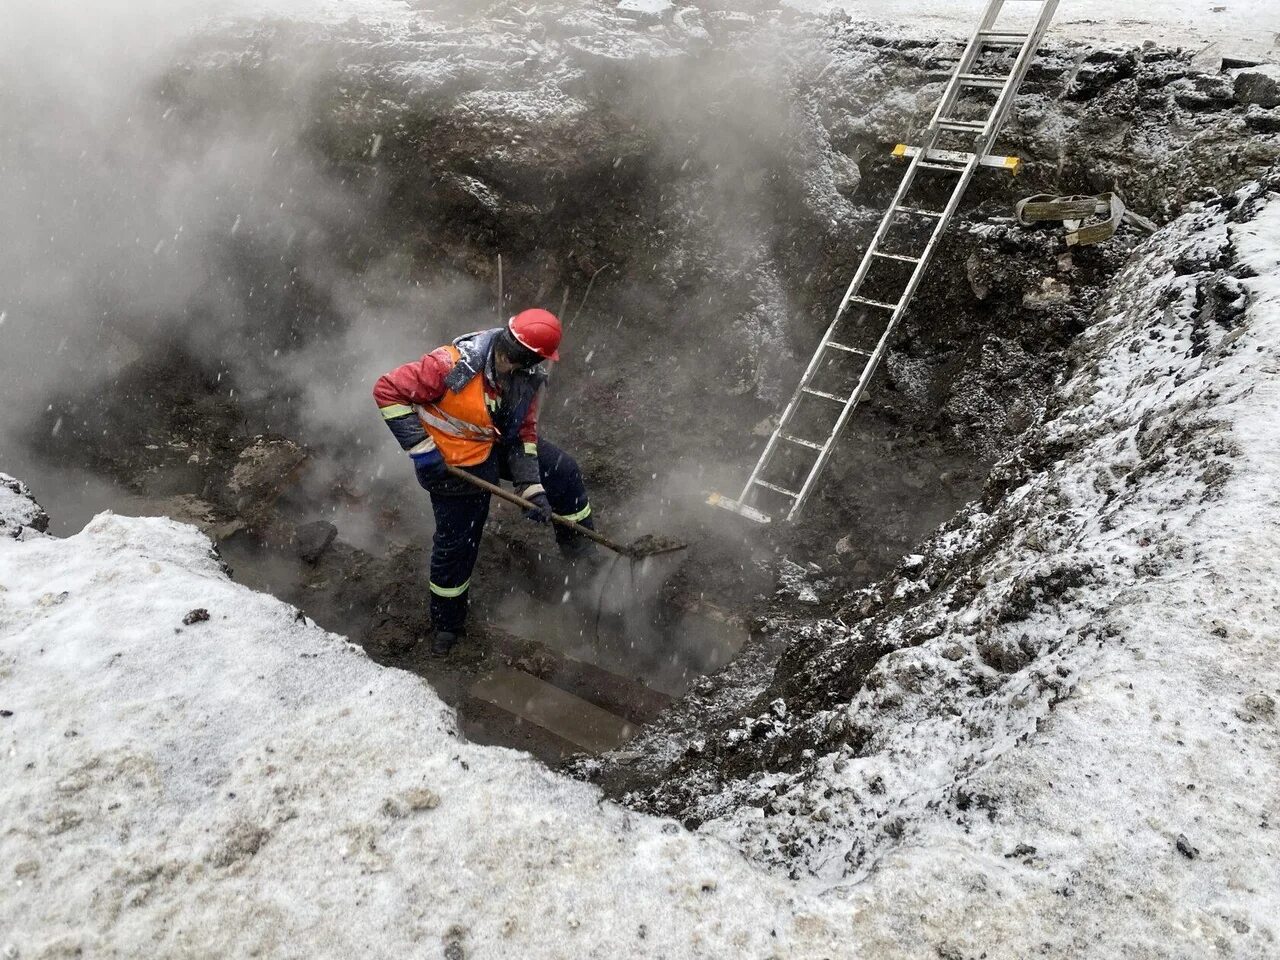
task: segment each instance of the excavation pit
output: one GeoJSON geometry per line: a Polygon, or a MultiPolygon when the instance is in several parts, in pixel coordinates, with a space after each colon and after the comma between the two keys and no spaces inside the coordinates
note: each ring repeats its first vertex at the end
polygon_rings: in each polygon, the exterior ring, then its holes
{"type": "MultiPolygon", "coordinates": [[[[33,484],[64,533],[101,508],[166,514],[206,529],[241,582],[277,593],[319,624],[350,636],[380,662],[427,676],[475,739],[523,747],[552,762],[584,749],[628,743],[693,692],[714,711],[688,710],[687,739],[755,705],[787,651],[779,624],[857,619],[856,591],[894,571],[924,535],[987,490],[989,471],[1044,414],[1079,336],[1142,236],[1123,231],[1100,247],[1068,251],[1055,231],[1018,228],[1011,213],[1020,196],[1124,188],[1132,207],[1163,222],[1194,201],[1225,194],[1275,158],[1266,138],[1234,146],[1240,126],[1264,122],[1232,98],[1229,80],[1195,69],[1185,55],[1154,49],[1101,53],[1050,43],[1019,98],[1002,149],[1024,160],[1019,178],[982,170],[853,422],[798,524],[760,528],[704,507],[707,490],[737,493],[853,271],[901,170],[891,151],[925,119],[959,44],[867,33],[841,21],[795,18],[780,27],[719,37],[711,48],[673,38],[662,58],[617,24],[617,45],[568,43],[540,70],[529,70],[524,45],[491,44],[494,24],[456,20],[440,33],[371,53],[358,25],[296,36],[284,29],[206,37],[145,96],[150,137],[124,144],[158,164],[214,170],[185,205],[204,215],[198,231],[183,211],[158,214],[155,237],[201,235],[194,252],[162,265],[199,278],[179,304],[118,289],[104,273],[84,277],[102,333],[72,346],[72,365],[92,389],[35,398],[17,471],[33,484]],[[653,531],[690,541],[689,555],[655,559],[634,589],[624,562],[592,584],[566,584],[543,532],[495,510],[477,571],[472,637],[444,664],[425,657],[428,505],[367,395],[373,378],[396,364],[533,302],[562,312],[567,346],[549,389],[542,431],[579,458],[601,528],[620,540],[653,531]],[[234,192],[210,159],[229,137],[246,151],[234,192]],[[316,70],[292,71],[300,41],[316,70]],[[218,197],[251,195],[254,203],[232,210],[218,197]]],[[[850,380],[833,368],[822,389],[844,395],[850,380]]],[[[635,783],[621,775],[603,782],[619,796],[635,783]]]]}

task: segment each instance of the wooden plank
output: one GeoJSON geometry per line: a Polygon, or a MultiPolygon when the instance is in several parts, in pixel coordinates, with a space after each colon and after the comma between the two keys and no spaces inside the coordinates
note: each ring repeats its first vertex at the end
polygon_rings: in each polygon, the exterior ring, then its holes
{"type": "Polygon", "coordinates": [[[639,732],[637,726],[578,697],[520,670],[502,668],[477,681],[470,690],[471,696],[504,710],[588,752],[601,753],[615,748],[639,732]]]}

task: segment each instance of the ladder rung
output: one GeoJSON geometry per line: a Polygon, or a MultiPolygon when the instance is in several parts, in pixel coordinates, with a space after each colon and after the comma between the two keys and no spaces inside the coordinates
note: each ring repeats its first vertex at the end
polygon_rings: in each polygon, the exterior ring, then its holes
{"type": "Polygon", "coordinates": [[[824,449],[824,445],[801,438],[792,436],[787,434],[780,434],[781,439],[803,446],[820,451],[824,449]]]}
{"type": "Polygon", "coordinates": [[[839,343],[835,341],[827,340],[823,345],[837,349],[842,351],[851,353],[866,357],[872,356],[871,352],[862,349],[839,343]]]}
{"type": "Polygon", "coordinates": [[[878,257],[886,259],[915,264],[920,262],[920,258],[913,257],[905,255],[886,253],[878,251],[872,251],[872,256],[878,257]]]}
{"type": "Polygon", "coordinates": [[[964,173],[965,167],[927,161],[920,161],[917,165],[918,168],[926,169],[950,173],[959,174],[964,173]]]}
{"type": "Polygon", "coordinates": [[[987,122],[969,121],[953,119],[943,119],[938,121],[938,127],[941,129],[956,132],[970,132],[979,133],[985,130],[987,126],[987,122]]]}
{"type": "Polygon", "coordinates": [[[779,493],[794,499],[798,498],[799,494],[782,487],[760,479],[755,479],[754,484],[779,493]]]}
{"type": "MultiPolygon", "coordinates": [[[[969,152],[946,150],[934,148],[927,151],[927,160],[965,166],[972,161],[974,154],[969,152]]],[[[985,154],[979,158],[980,165],[1008,170],[1016,175],[1021,165],[1020,159],[1016,157],[985,154]]],[[[922,148],[898,143],[891,155],[900,159],[916,157],[924,152],[922,148]]]]}
{"type": "Polygon", "coordinates": [[[864,297],[855,295],[850,297],[850,301],[886,310],[893,311],[898,310],[899,304],[893,304],[864,297]]]}
{"type": "Polygon", "coordinates": [[[980,31],[978,37],[984,44],[995,46],[1020,46],[1029,38],[1029,34],[999,31],[980,31]]]}
{"type": "Polygon", "coordinates": [[[1009,78],[1005,76],[962,73],[958,78],[965,86],[993,89],[1003,89],[1009,78]]]}
{"type": "Polygon", "coordinates": [[[943,212],[932,211],[921,208],[916,208],[902,205],[894,207],[895,212],[913,213],[919,215],[928,217],[939,218],[943,216],[943,212]]]}
{"type": "Polygon", "coordinates": [[[847,403],[849,398],[843,398],[831,393],[826,392],[806,387],[802,387],[802,392],[815,396],[820,397],[842,404],[847,403]]]}

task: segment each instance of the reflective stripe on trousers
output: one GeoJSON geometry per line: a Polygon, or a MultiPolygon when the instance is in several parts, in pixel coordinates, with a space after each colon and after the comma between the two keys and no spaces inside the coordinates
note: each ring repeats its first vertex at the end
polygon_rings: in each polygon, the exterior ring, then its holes
{"type": "MultiPolygon", "coordinates": [[[[465,625],[469,600],[469,587],[490,505],[488,494],[454,496],[433,494],[431,498],[436,523],[431,560],[431,616],[435,628],[459,633],[465,625]]],[[[538,456],[541,479],[549,501],[554,511],[586,526],[592,526],[592,510],[578,465],[572,457],[549,441],[538,441],[538,456]]],[[[554,537],[568,556],[594,549],[594,544],[570,530],[554,524],[554,537]]],[[[496,449],[488,461],[473,471],[494,481],[502,477],[505,470],[502,451],[496,449]]],[[[530,525],[529,539],[547,538],[547,533],[530,525]]]]}

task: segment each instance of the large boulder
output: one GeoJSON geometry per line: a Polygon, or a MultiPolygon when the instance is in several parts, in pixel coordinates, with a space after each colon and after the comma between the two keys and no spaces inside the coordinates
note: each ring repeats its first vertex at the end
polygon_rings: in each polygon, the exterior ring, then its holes
{"type": "Polygon", "coordinates": [[[1233,94],[1236,101],[1243,104],[1255,104],[1266,109],[1280,106],[1280,65],[1264,65],[1259,67],[1240,71],[1235,77],[1233,94]]]}
{"type": "Polygon", "coordinates": [[[307,453],[294,442],[281,438],[258,437],[241,451],[228,479],[223,497],[236,514],[250,528],[259,527],[270,521],[273,504],[285,490],[293,484],[307,459],[307,453]]]}

